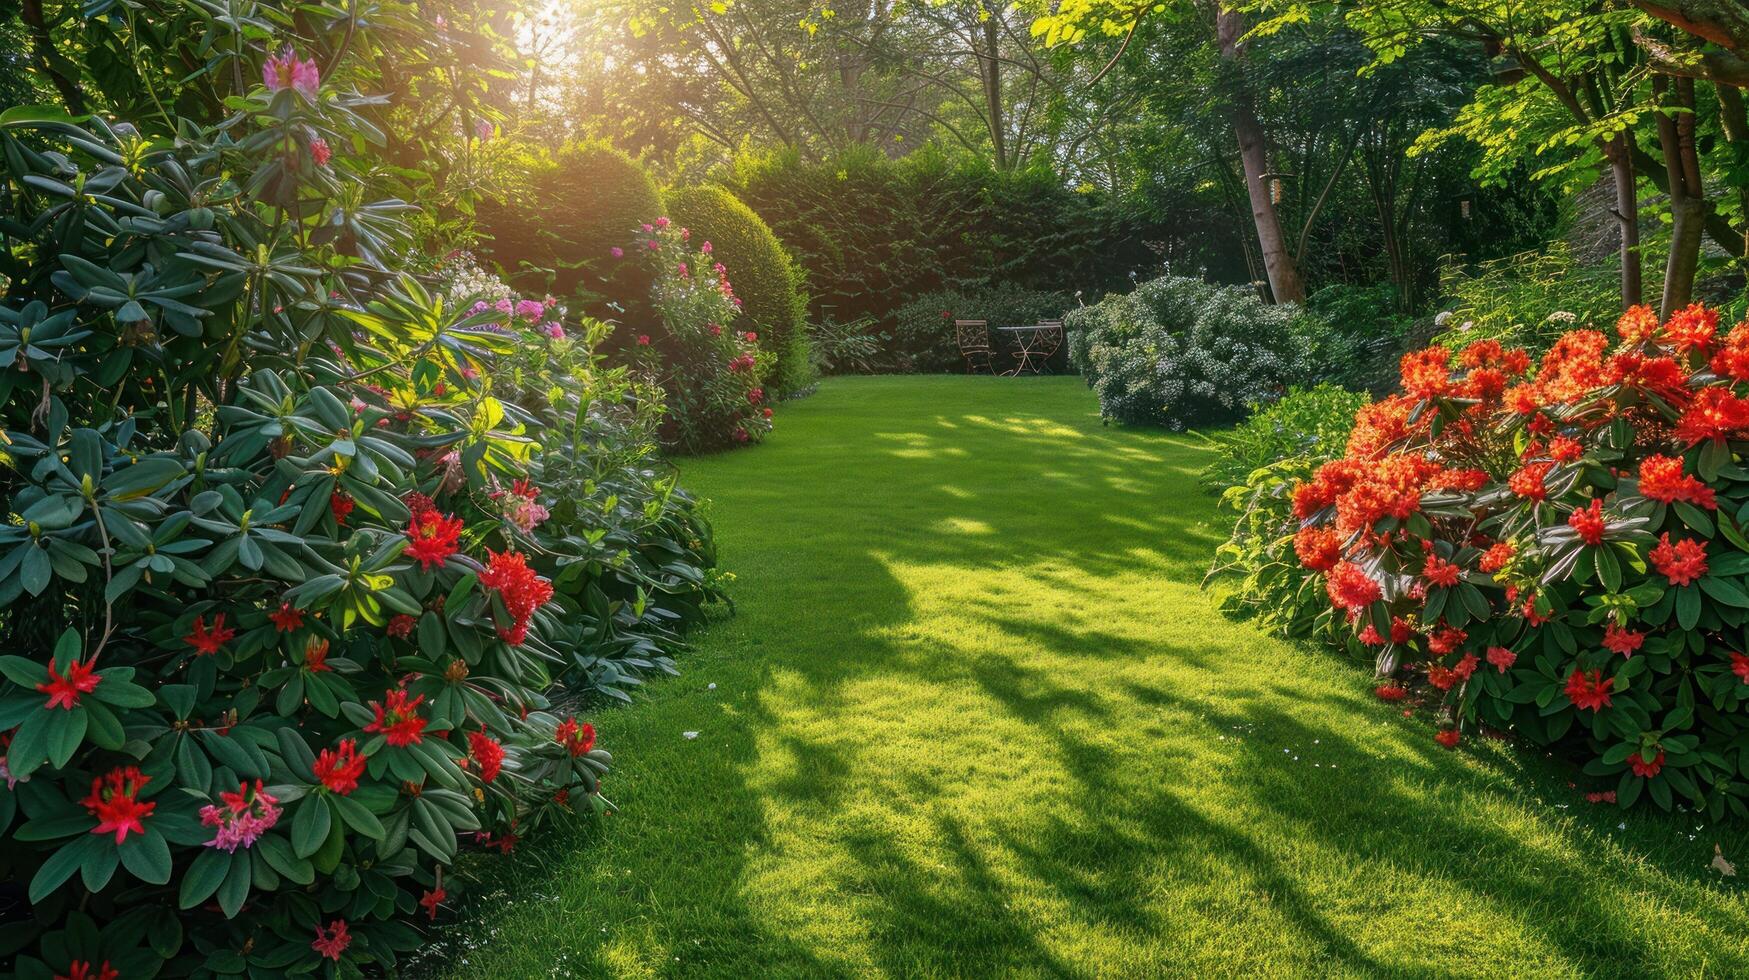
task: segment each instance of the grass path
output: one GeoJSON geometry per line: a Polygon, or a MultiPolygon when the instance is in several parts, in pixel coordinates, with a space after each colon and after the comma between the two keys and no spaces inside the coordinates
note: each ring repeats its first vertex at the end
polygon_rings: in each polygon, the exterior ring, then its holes
{"type": "Polygon", "coordinates": [[[738,615],[701,633],[678,678],[654,684],[640,704],[595,719],[618,763],[605,788],[623,812],[515,862],[498,891],[480,889],[460,930],[474,941],[455,977],[606,976],[1749,976],[1749,905],[1740,886],[1706,870],[1715,844],[1749,862],[1743,829],[1700,830],[1694,821],[1587,805],[1569,783],[1576,773],[1493,743],[1440,750],[1425,718],[1407,719],[1372,698],[1364,668],[1224,619],[1197,585],[1222,529],[1194,476],[1206,457],[1195,439],[1101,427],[1090,394],[1073,379],[835,379],[814,397],[785,407],[775,436],[760,448],[685,463],[685,483],[711,499],[725,564],[737,573],[738,615]]]}

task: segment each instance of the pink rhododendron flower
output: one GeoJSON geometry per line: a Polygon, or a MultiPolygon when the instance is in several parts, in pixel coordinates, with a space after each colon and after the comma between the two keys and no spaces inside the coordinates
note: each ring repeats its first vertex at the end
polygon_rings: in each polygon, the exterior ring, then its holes
{"type": "Polygon", "coordinates": [[[201,809],[201,821],[202,825],[216,828],[215,837],[207,842],[207,846],[234,853],[239,847],[249,848],[269,829],[276,825],[281,813],[277,798],[266,791],[262,781],[258,779],[252,789],[246,782],[240,784],[237,791],[220,793],[222,806],[210,804],[201,809]]]}
{"type": "Polygon", "coordinates": [[[311,101],[317,96],[319,85],[319,69],[314,59],[298,60],[291,45],[287,45],[278,56],[269,57],[263,66],[263,78],[268,91],[276,93],[289,87],[311,101]]]}

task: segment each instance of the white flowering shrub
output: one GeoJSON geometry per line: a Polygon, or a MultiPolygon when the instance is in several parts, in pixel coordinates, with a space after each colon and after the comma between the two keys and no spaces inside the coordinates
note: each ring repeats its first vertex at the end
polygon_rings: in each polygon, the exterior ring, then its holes
{"type": "Polygon", "coordinates": [[[1162,424],[1173,428],[1240,418],[1251,404],[1273,400],[1291,383],[1316,382],[1324,373],[1318,363],[1315,325],[1299,307],[1287,304],[1268,306],[1245,287],[1217,286],[1193,278],[1169,276],[1143,283],[1131,294],[1109,296],[1097,304],[1073,311],[1066,320],[1070,359],[1098,395],[1104,417],[1130,423],[1162,424]]]}

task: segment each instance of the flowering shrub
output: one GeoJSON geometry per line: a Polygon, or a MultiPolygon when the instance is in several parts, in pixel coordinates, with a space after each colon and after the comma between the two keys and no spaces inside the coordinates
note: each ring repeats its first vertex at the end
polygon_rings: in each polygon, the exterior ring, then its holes
{"type": "Polygon", "coordinates": [[[412,245],[394,202],[361,202],[372,164],[348,156],[378,134],[351,113],[366,98],[334,89],[313,60],[276,45],[255,88],[232,99],[240,115],[210,129],[184,119],[177,144],[147,144],[126,128],[15,108],[0,123],[8,248],[31,257],[0,310],[0,412],[7,521],[0,531],[0,815],[8,876],[26,890],[34,916],[8,928],[9,972],[26,977],[347,973],[390,970],[461,881],[453,869],[468,848],[507,849],[546,822],[605,805],[597,793],[611,757],[596,747],[593,729],[548,699],[556,673],[575,669],[599,684],[651,662],[683,611],[713,597],[708,534],[670,480],[649,467],[646,422],[622,373],[597,374],[599,325],[565,326],[553,304],[506,295],[477,308],[434,294],[390,260],[412,245]],[[654,527],[673,540],[637,540],[654,527]]]}
{"type": "Polygon", "coordinates": [[[1314,348],[1299,321],[1303,315],[1294,305],[1264,305],[1251,290],[1239,287],[1218,287],[1193,278],[1167,276],[1141,284],[1134,292],[1071,311],[1065,319],[1070,360],[1099,395],[1102,415],[1125,422],[1182,426],[1238,418],[1247,406],[1279,397],[1287,383],[1316,381],[1323,376],[1313,358],[1314,348]]]}
{"type": "Polygon", "coordinates": [[[1360,410],[1343,457],[1325,464],[1293,491],[1298,559],[1318,576],[1351,648],[1374,651],[1392,698],[1414,686],[1441,707],[1446,746],[1477,727],[1510,728],[1539,743],[1568,744],[1587,757],[1586,773],[1611,780],[1623,806],[1645,794],[1667,809],[1679,798],[1715,816],[1744,813],[1749,790],[1749,661],[1742,644],[1749,613],[1749,539],[1743,532],[1749,477],[1738,458],[1749,432],[1749,322],[1722,331],[1716,313],[1696,304],[1663,322],[1643,306],[1621,317],[1617,340],[1586,328],[1559,337],[1533,373],[1530,355],[1489,340],[1453,352],[1435,347],[1403,357],[1401,392],[1360,410]]]}
{"type": "Polygon", "coordinates": [[[1317,576],[1300,565],[1293,546],[1299,522],[1294,513],[1291,489],[1324,463],[1342,454],[1357,412],[1369,398],[1326,384],[1308,390],[1293,389],[1272,405],[1260,406],[1244,423],[1215,437],[1217,455],[1204,474],[1204,481],[1222,489],[1221,506],[1237,515],[1229,539],[1217,548],[1211,579],[1220,579],[1229,589],[1222,598],[1224,611],[1256,617],[1258,621],[1293,636],[1313,633],[1329,605],[1317,576]]]}
{"type": "Polygon", "coordinates": [[[735,330],[730,324],[740,307],[725,265],[716,259],[711,242],[692,243],[692,233],[663,217],[644,225],[636,241],[620,250],[628,260],[646,263],[655,270],[652,302],[663,327],[655,333],[636,333],[628,352],[633,366],[658,382],[665,394],[667,413],[661,425],[662,441],[685,452],[698,452],[757,441],[770,430],[773,413],[764,383],[773,363],[773,355],[762,349],[757,331],[735,330]]]}

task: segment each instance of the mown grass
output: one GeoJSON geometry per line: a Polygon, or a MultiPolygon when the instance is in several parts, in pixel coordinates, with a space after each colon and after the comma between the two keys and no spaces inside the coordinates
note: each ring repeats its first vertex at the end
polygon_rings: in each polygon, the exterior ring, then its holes
{"type": "Polygon", "coordinates": [[[686,484],[712,499],[725,563],[738,574],[739,615],[701,633],[680,678],[654,684],[640,704],[595,719],[618,763],[605,788],[622,810],[587,831],[523,854],[470,902],[443,959],[453,977],[604,976],[1749,976],[1749,911],[1740,885],[1708,869],[1715,843],[1746,859],[1744,829],[1584,803],[1572,769],[1505,745],[1469,741],[1455,753],[1435,746],[1429,724],[1376,702],[1364,667],[1224,619],[1198,584],[1223,529],[1194,478],[1207,453],[1193,438],[1101,427],[1090,395],[1073,379],[910,378],[841,379],[786,409],[766,446],[684,464],[686,484]]]}

